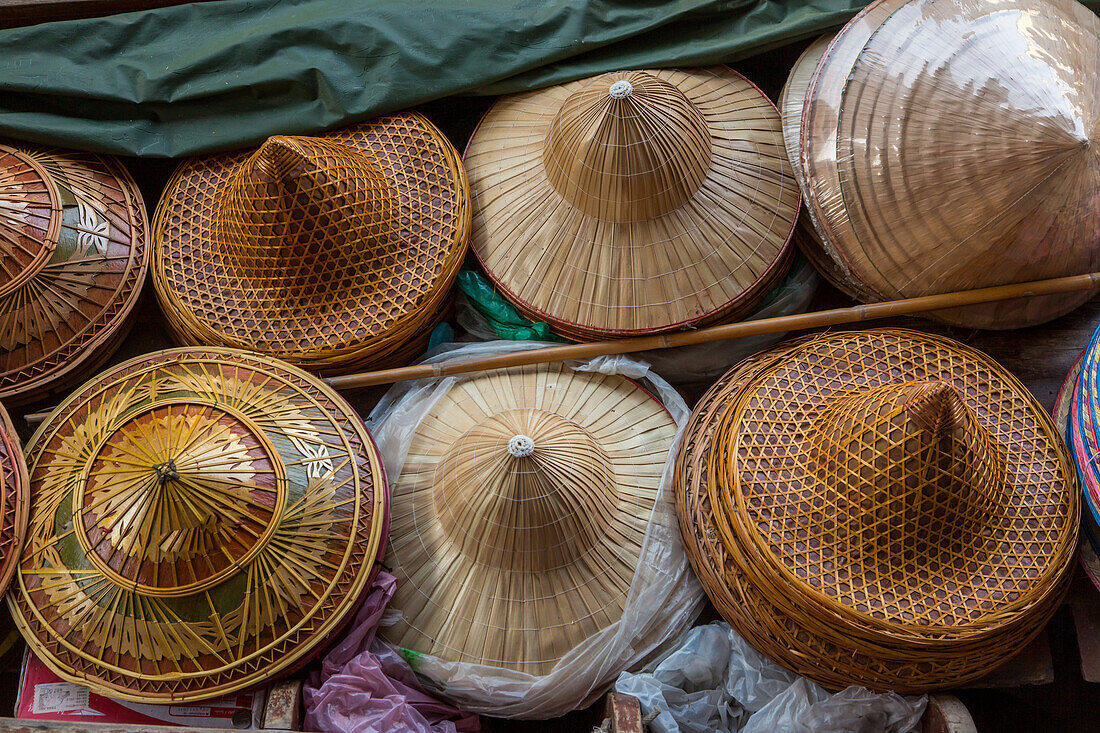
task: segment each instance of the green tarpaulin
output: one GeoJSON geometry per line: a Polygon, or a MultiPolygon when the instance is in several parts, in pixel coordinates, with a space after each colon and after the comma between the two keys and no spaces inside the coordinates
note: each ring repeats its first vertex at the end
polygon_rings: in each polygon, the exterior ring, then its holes
{"type": "Polygon", "coordinates": [[[497,94],[528,89],[616,69],[729,62],[813,35],[843,22],[865,3],[860,0],[640,0],[513,2],[502,0],[220,0],[87,20],[60,22],[0,31],[0,134],[44,143],[130,155],[172,157],[255,144],[269,135],[310,133],[455,94],[497,94]]]}

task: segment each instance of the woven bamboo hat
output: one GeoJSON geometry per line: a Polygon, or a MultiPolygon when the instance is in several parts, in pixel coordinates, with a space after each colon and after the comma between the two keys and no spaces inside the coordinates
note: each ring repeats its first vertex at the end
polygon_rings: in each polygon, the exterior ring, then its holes
{"type": "Polygon", "coordinates": [[[114,159],[91,154],[18,145],[0,145],[0,354],[0,398],[8,405],[40,400],[82,378],[109,356],[127,332],[131,313],[144,281],[148,260],[145,209],[139,192],[126,170],[114,159]]]}
{"type": "Polygon", "coordinates": [[[1076,360],[1058,392],[1052,412],[1055,424],[1065,440],[1076,465],[1082,487],[1085,504],[1082,510],[1081,537],[1079,541],[1079,557],[1081,566],[1094,585],[1100,590],[1100,556],[1097,551],[1100,546],[1100,523],[1094,513],[1096,509],[1095,499],[1090,493],[1096,486],[1095,476],[1085,475],[1095,471],[1094,466],[1096,453],[1089,453],[1082,438],[1081,430],[1070,424],[1071,409],[1077,398],[1077,385],[1086,352],[1083,351],[1076,360]]]}
{"type": "Polygon", "coordinates": [[[61,676],[113,698],[160,703],[201,700],[242,690],[288,672],[309,659],[351,616],[383,550],[387,513],[382,464],[361,421],[343,399],[313,376],[270,358],[223,349],[185,349],[152,353],[116,366],[78,389],[39,427],[28,448],[32,497],[27,539],[8,601],[13,618],[35,654],[61,676]]]}
{"type": "MultiPolygon", "coordinates": [[[[1100,203],[1094,195],[1100,183],[1099,96],[1094,74],[1100,60],[1100,18],[1073,0],[1016,0],[945,3],[934,0],[878,0],[840,32],[823,55],[807,90],[801,136],[809,205],[831,257],[879,300],[1081,273],[1094,269],[1100,248],[1100,203]]],[[[1044,322],[1085,302],[1087,293],[1008,302],[937,314],[938,319],[972,327],[1013,328],[1044,322]]]]}
{"type": "Polygon", "coordinates": [[[950,687],[980,677],[1022,648],[1045,624],[1067,590],[1076,543],[1079,506],[1072,465],[1052,422],[1026,389],[991,358],[948,339],[899,329],[826,334],[786,344],[741,364],[720,380],[698,404],[680,450],[676,471],[677,508],[692,564],[720,613],[763,654],[831,688],[860,684],[881,690],[916,691],[950,687]]]}
{"type": "Polygon", "coordinates": [[[464,155],[474,197],[472,248],[493,281],[529,318],[548,322],[558,333],[581,341],[689,328],[747,313],[782,276],[789,261],[789,243],[800,196],[784,151],[779,117],[773,104],[751,83],[725,66],[691,70],[656,70],[616,72],[499,100],[483,118],[464,155]]]}
{"type": "Polygon", "coordinates": [[[430,330],[444,317],[448,293],[466,252],[470,223],[468,184],[456,150],[428,120],[417,113],[404,113],[315,137],[271,137],[256,151],[213,155],[186,161],[171,179],[158,207],[154,223],[154,284],[169,322],[182,342],[243,348],[268,353],[314,371],[339,372],[404,362],[424,350],[430,330]]]}
{"type": "Polygon", "coordinates": [[[620,376],[575,371],[558,363],[487,372],[461,381],[444,395],[416,429],[403,469],[393,485],[393,513],[387,562],[401,581],[390,607],[402,612],[400,622],[380,630],[387,642],[449,661],[476,663],[543,676],[582,640],[620,620],[677,426],[662,404],[634,382],[620,376]]]}

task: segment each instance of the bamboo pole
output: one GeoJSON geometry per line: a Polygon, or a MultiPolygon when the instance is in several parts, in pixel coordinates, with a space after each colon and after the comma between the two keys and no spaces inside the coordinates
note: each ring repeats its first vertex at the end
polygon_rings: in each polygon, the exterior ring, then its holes
{"type": "Polygon", "coordinates": [[[1100,286],[1100,271],[1087,274],[940,294],[720,325],[696,330],[607,341],[566,345],[480,358],[416,365],[373,372],[332,377],[325,380],[332,387],[343,390],[424,378],[429,378],[525,365],[677,347],[772,333],[810,329],[920,313],[1012,299],[1090,290],[1100,286]]]}
{"type": "MultiPolygon", "coordinates": [[[[418,365],[326,378],[325,382],[340,391],[417,379],[429,378],[518,366],[676,347],[774,333],[832,326],[1007,300],[1090,290],[1100,287],[1100,271],[1086,274],[947,293],[713,326],[696,330],[599,342],[564,345],[487,357],[418,365]]],[[[27,423],[42,423],[50,412],[26,414],[27,423]]]]}

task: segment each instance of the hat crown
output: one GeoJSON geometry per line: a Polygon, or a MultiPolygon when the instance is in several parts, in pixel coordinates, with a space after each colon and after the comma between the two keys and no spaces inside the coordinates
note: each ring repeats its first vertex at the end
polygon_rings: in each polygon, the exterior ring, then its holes
{"type": "Polygon", "coordinates": [[[835,499],[827,502],[826,513],[835,513],[836,541],[847,546],[851,560],[872,565],[887,564],[903,555],[941,564],[971,545],[971,534],[989,525],[990,514],[1001,504],[1007,487],[1005,453],[951,384],[943,381],[910,381],[866,390],[839,399],[822,415],[807,447],[810,453],[807,465],[817,481],[835,490],[835,499]]]}
{"type": "Polygon", "coordinates": [[[31,155],[12,148],[0,147],[0,296],[12,293],[31,279],[49,261],[58,242],[62,225],[62,202],[60,194],[49,172],[31,155]]]}
{"type": "Polygon", "coordinates": [[[359,286],[364,272],[369,272],[372,265],[396,258],[399,248],[394,234],[397,191],[372,159],[353,147],[321,138],[273,136],[239,167],[227,186],[213,218],[213,235],[224,255],[253,288],[279,291],[290,301],[320,305],[341,301],[332,294],[359,286]]]}
{"type": "Polygon", "coordinates": [[[537,409],[517,409],[491,416],[464,434],[453,444],[440,463],[434,487],[436,512],[446,534],[461,552],[477,562],[494,567],[540,572],[568,565],[585,555],[605,531],[607,518],[614,515],[616,491],[615,472],[605,451],[583,427],[563,416],[537,409]]]}
{"type": "Polygon", "coordinates": [[[557,192],[584,213],[611,222],[630,222],[657,217],[677,208],[693,197],[711,168],[712,143],[707,123],[699,109],[674,85],[641,71],[602,74],[573,94],[563,104],[551,124],[544,143],[543,162],[547,176],[557,192]]]}

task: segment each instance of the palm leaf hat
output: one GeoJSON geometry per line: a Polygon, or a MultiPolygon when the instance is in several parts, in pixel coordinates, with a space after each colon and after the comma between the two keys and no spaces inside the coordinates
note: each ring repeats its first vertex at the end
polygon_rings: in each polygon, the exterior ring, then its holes
{"type": "Polygon", "coordinates": [[[474,211],[471,247],[497,288],[530,318],[549,323],[558,333],[579,340],[594,340],[694,327],[747,314],[781,280],[790,262],[789,240],[798,210],[799,192],[785,154],[777,109],[761,91],[726,66],[689,70],[640,70],[616,72],[501,99],[483,117],[463,156],[471,181],[474,211]]]}
{"type": "MultiPolygon", "coordinates": [[[[797,159],[810,221],[845,288],[867,300],[888,300],[1095,271],[1100,244],[1100,202],[1094,194],[1100,184],[1100,98],[1095,71],[1100,60],[1100,18],[1074,0],[976,0],[968,3],[939,0],[879,0],[869,5],[826,44],[806,86],[799,134],[787,142],[800,145],[797,159]]],[[[934,314],[937,319],[972,328],[1014,328],[1045,322],[1085,302],[1087,292],[1010,301],[934,314]]],[[[792,122],[797,116],[797,92],[785,114],[792,122]]],[[[791,87],[800,86],[806,75],[798,68],[791,87]]]]}

